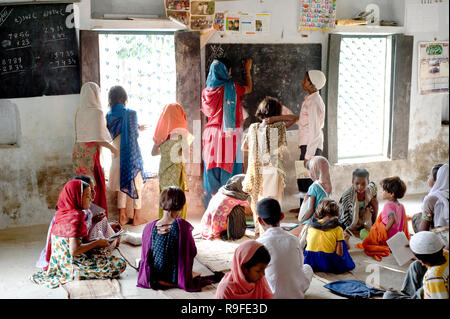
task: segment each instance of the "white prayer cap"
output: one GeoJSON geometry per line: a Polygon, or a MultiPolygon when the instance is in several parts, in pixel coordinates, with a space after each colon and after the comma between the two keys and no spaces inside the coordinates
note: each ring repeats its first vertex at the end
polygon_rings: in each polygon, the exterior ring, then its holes
{"type": "Polygon", "coordinates": [[[444,246],[438,236],[434,233],[430,231],[421,231],[412,236],[410,243],[410,247],[412,251],[416,254],[422,254],[427,255],[435,253],[440,251],[444,246]]]}
{"type": "Polygon", "coordinates": [[[324,86],[326,82],[326,78],[323,72],[319,70],[309,70],[308,73],[309,78],[311,82],[316,88],[318,90],[320,90],[324,86]]]}

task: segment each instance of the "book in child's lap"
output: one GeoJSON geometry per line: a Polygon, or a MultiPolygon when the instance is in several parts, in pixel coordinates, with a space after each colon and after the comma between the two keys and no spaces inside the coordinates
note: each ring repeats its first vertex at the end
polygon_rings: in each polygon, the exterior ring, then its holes
{"type": "Polygon", "coordinates": [[[393,236],[385,242],[387,243],[391,251],[399,266],[403,266],[405,264],[410,260],[415,258],[415,256],[409,247],[409,242],[404,232],[399,232],[393,236]]]}

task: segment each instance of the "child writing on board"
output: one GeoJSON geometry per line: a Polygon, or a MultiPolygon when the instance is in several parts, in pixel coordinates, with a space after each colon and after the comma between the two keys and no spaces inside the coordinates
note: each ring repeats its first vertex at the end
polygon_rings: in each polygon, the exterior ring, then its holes
{"type": "MultiPolygon", "coordinates": [[[[300,114],[296,115],[297,114],[275,116],[267,120],[268,124],[280,121],[287,121],[285,122],[297,121],[298,127],[298,135],[300,152],[300,161],[304,160],[304,164],[307,169],[307,162],[314,156],[322,154],[323,146],[323,131],[325,116],[325,105],[320,95],[319,90],[323,88],[326,82],[326,78],[323,72],[319,70],[310,70],[305,73],[302,83],[302,87],[307,93],[301,107],[300,114]]],[[[309,187],[314,182],[308,178],[297,179],[298,188],[301,196],[300,205],[305,197],[309,187]]]]}

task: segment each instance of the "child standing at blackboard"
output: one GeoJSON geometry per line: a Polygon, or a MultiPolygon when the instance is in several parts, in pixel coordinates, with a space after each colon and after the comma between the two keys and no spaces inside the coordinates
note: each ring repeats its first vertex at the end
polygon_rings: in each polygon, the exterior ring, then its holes
{"type": "MultiPolygon", "coordinates": [[[[323,131],[325,116],[325,105],[320,95],[319,90],[323,88],[326,82],[326,78],[323,72],[319,70],[308,70],[305,74],[302,84],[302,88],[308,93],[303,101],[299,115],[285,115],[275,116],[265,120],[269,124],[280,121],[285,121],[290,122],[294,120],[298,123],[298,133],[300,153],[300,160],[304,160],[304,164],[306,168],[310,159],[315,156],[322,154],[323,146],[323,131]]],[[[297,179],[298,188],[301,194],[300,207],[309,187],[314,182],[309,178],[304,179],[297,179]]]]}

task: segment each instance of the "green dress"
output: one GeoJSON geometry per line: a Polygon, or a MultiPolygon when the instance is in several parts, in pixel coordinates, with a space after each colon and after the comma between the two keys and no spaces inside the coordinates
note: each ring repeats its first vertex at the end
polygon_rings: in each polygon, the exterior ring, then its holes
{"type": "MultiPolygon", "coordinates": [[[[185,192],[188,191],[186,183],[186,179],[185,166],[182,160],[177,163],[173,162],[171,157],[171,153],[176,154],[181,158],[182,150],[182,145],[181,141],[182,139],[182,135],[178,135],[176,139],[169,139],[164,142],[160,145],[161,157],[159,169],[159,192],[161,193],[164,188],[170,186],[176,186],[180,188],[185,192]],[[175,148],[172,150],[173,146],[175,148]]],[[[181,212],[179,217],[186,220],[187,210],[187,205],[185,204],[181,212]]],[[[159,207],[159,218],[162,218],[163,214],[163,210],[159,207]]]]}
{"type": "Polygon", "coordinates": [[[70,281],[76,280],[97,279],[110,279],[119,277],[122,272],[126,269],[126,263],[124,259],[111,256],[99,255],[89,252],[74,257],[70,254],[69,245],[69,238],[52,235],[51,242],[51,255],[47,271],[41,271],[32,275],[30,279],[35,283],[51,288],[55,288],[70,281]]]}

